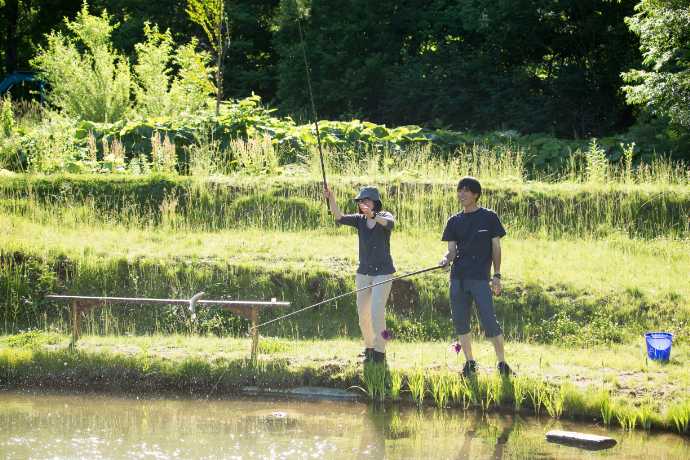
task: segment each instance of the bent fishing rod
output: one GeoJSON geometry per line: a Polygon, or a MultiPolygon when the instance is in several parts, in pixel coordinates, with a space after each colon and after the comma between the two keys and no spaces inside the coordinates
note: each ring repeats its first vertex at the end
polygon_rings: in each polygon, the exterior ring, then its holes
{"type": "Polygon", "coordinates": [[[252,330],[298,314],[307,310],[312,309],[327,303],[359,292],[377,286],[397,280],[443,268],[446,267],[443,265],[438,265],[427,268],[401,275],[360,288],[329,298],[309,306],[279,317],[260,324],[252,328],[252,330]]]}

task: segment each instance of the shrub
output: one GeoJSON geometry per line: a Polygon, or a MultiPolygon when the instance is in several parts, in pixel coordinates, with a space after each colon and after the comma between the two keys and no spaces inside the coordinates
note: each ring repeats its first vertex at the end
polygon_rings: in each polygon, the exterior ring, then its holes
{"type": "Polygon", "coordinates": [[[46,48],[40,47],[37,55],[32,61],[32,65],[39,69],[42,76],[48,83],[51,89],[47,96],[49,102],[69,115],[77,118],[99,122],[110,122],[120,119],[130,107],[130,96],[131,78],[129,66],[126,58],[112,49],[111,34],[118,24],[112,24],[111,18],[104,9],[101,17],[90,15],[86,1],[74,21],[65,20],[65,25],[71,33],[65,36],[62,32],[53,32],[47,36],[46,48]]]}

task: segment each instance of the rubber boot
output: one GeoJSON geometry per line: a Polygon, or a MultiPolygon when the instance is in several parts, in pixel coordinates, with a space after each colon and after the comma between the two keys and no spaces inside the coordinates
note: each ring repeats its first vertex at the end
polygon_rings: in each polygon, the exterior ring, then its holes
{"type": "Polygon", "coordinates": [[[374,359],[374,352],[375,354],[374,348],[366,348],[364,351],[364,358],[363,362],[366,363],[372,362],[374,359]]]}
{"type": "Polygon", "coordinates": [[[386,355],[384,352],[380,352],[375,350],[373,352],[373,362],[378,363],[384,363],[386,360],[386,355]]]}

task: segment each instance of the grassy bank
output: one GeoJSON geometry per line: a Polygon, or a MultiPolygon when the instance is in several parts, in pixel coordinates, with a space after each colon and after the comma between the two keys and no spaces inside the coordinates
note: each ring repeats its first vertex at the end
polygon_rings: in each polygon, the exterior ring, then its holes
{"type": "MultiPolygon", "coordinates": [[[[295,309],[353,289],[352,274],[356,266],[356,239],[349,228],[337,228],[323,206],[319,182],[309,177],[235,177],[197,179],[174,176],[17,176],[0,180],[0,224],[6,230],[0,240],[0,279],[2,331],[9,332],[32,327],[64,329],[65,311],[42,300],[50,292],[108,295],[188,298],[192,293],[204,290],[209,298],[282,299],[292,301],[295,309]]],[[[528,341],[577,343],[622,342],[650,327],[673,331],[684,341],[690,322],[690,289],[685,278],[690,269],[687,234],[690,192],[679,184],[595,183],[530,183],[505,179],[506,173],[489,167],[483,202],[500,213],[510,234],[504,241],[505,294],[496,303],[507,336],[528,341]]],[[[434,265],[445,249],[439,238],[445,219],[457,210],[453,180],[432,178],[399,181],[387,175],[381,184],[388,208],[397,214],[398,225],[393,235],[393,256],[400,273],[434,265]]],[[[445,274],[436,273],[394,284],[388,317],[392,331],[404,339],[439,339],[451,335],[445,274]]],[[[89,332],[141,333],[186,332],[187,320],[177,309],[112,308],[92,314],[87,325],[89,332]]],[[[336,337],[357,333],[354,298],[345,298],[337,303],[269,328],[268,333],[289,337],[336,337]]],[[[211,311],[200,318],[203,332],[240,334],[247,325],[231,315],[211,311]]],[[[331,184],[351,212],[355,209],[344,199],[368,179],[358,177],[336,177],[331,184]]]]}
{"type": "MultiPolygon", "coordinates": [[[[2,242],[0,272],[3,328],[7,331],[30,327],[65,329],[66,310],[43,299],[50,292],[168,298],[187,298],[196,291],[205,291],[208,298],[269,299],[273,297],[293,302],[287,312],[351,290],[356,266],[356,239],[348,229],[332,227],[323,231],[282,232],[247,230],[178,233],[159,229],[135,229],[81,225],[66,227],[35,224],[24,218],[0,216],[0,225],[9,230],[2,242]]],[[[547,343],[554,341],[576,344],[623,342],[649,328],[662,328],[678,334],[678,340],[686,340],[690,319],[690,289],[685,278],[690,269],[690,256],[683,241],[655,240],[642,244],[624,237],[606,240],[582,240],[504,239],[505,294],[496,299],[497,311],[509,338],[547,343]],[[667,275],[659,277],[660,264],[667,275]]],[[[394,283],[388,310],[389,327],[397,337],[409,340],[449,338],[452,334],[448,303],[447,273],[437,272],[394,283]]],[[[86,329],[94,333],[154,333],[187,331],[188,323],[183,310],[172,308],[111,307],[94,312],[88,319],[86,329]]],[[[358,332],[354,295],[268,327],[267,333],[291,338],[349,336],[358,332]]],[[[393,235],[393,255],[400,273],[434,265],[445,249],[438,236],[399,232],[393,235]]],[[[220,334],[241,333],[247,328],[244,321],[222,311],[204,310],[199,316],[201,331],[220,334]]],[[[268,319],[283,312],[266,313],[262,317],[268,319]]]]}
{"type": "Polygon", "coordinates": [[[361,348],[360,342],[342,339],[326,341],[301,341],[267,338],[262,339],[259,362],[254,365],[246,359],[250,340],[177,335],[136,337],[88,336],[83,338],[76,353],[66,351],[67,337],[55,334],[28,333],[0,338],[0,386],[10,387],[148,393],[165,391],[211,397],[236,394],[249,385],[264,388],[288,388],[303,385],[320,385],[341,388],[360,387],[363,393],[376,399],[487,411],[514,411],[558,418],[577,418],[629,429],[637,428],[670,430],[687,434],[690,403],[688,396],[690,381],[684,365],[690,357],[688,344],[674,344],[671,362],[664,364],[646,361],[641,341],[629,345],[566,349],[559,346],[538,346],[521,343],[509,344],[509,357],[519,375],[510,381],[498,379],[493,369],[493,354],[488,343],[479,342],[476,352],[481,368],[478,380],[465,381],[457,377],[462,363],[446,343],[414,343],[390,342],[388,349],[390,373],[385,381],[376,382],[376,371],[369,369],[362,371],[353,358],[361,348]]]}
{"type": "MultiPolygon", "coordinates": [[[[0,211],[4,214],[24,216],[34,221],[68,226],[75,222],[107,225],[116,223],[131,227],[164,226],[182,231],[216,231],[224,229],[254,227],[278,230],[308,230],[328,226],[330,218],[324,206],[319,179],[298,174],[273,177],[224,177],[199,179],[179,176],[38,176],[22,175],[0,178],[0,211]]],[[[490,176],[484,182],[482,204],[497,211],[513,235],[540,235],[551,238],[568,237],[606,237],[618,233],[637,238],[668,238],[681,239],[690,237],[690,190],[686,184],[642,184],[611,182],[526,183],[511,176],[490,176]]],[[[457,178],[435,176],[430,172],[420,178],[398,178],[388,175],[330,177],[331,186],[347,211],[354,211],[354,205],[348,200],[359,186],[374,182],[381,188],[386,207],[397,216],[402,230],[439,231],[449,216],[458,211],[455,189],[457,178]]]]}

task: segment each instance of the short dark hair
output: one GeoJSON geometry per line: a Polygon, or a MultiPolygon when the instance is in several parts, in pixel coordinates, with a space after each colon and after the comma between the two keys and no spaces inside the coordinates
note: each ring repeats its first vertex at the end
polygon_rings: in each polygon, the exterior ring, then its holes
{"type": "Polygon", "coordinates": [[[470,176],[465,176],[458,182],[457,190],[464,188],[466,188],[473,193],[478,195],[478,197],[481,196],[481,185],[478,179],[474,177],[470,176]]]}

